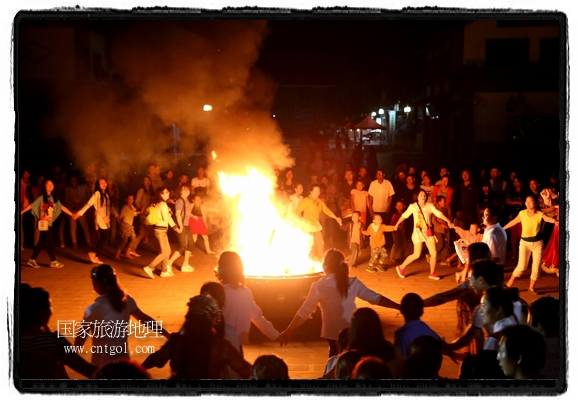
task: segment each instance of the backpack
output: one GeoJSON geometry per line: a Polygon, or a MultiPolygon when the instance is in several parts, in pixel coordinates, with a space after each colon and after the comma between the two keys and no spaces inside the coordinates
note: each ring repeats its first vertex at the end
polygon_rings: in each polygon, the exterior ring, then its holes
{"type": "Polygon", "coordinates": [[[144,220],[146,225],[156,225],[159,220],[158,211],[155,205],[153,204],[154,205],[150,205],[145,211],[145,215],[144,213],[145,218],[144,220]]]}

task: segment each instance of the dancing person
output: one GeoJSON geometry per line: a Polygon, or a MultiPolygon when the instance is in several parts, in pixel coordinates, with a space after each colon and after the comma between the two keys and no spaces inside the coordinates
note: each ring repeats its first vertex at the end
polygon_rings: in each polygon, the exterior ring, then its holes
{"type": "MultiPolygon", "coordinates": [[[[87,201],[86,191],[84,187],[78,184],[77,176],[70,176],[69,185],[64,190],[64,203],[73,214],[77,212],[87,201]]],[[[92,247],[89,226],[85,215],[76,219],[70,217],[70,233],[73,245],[73,249],[77,249],[77,223],[79,223],[83,231],[86,243],[88,247],[92,247]]]]}
{"type": "Polygon", "coordinates": [[[154,271],[157,265],[162,262],[162,270],[160,274],[161,277],[170,277],[174,276],[172,268],[169,264],[169,260],[171,255],[171,249],[168,237],[168,229],[169,225],[178,235],[182,232],[182,228],[175,224],[171,215],[172,214],[167,204],[171,192],[166,188],[160,187],[155,190],[155,196],[152,202],[154,209],[149,212],[157,212],[157,220],[154,226],[154,233],[160,245],[160,251],[154,259],[146,266],[143,269],[150,278],[154,280],[154,271]]]}
{"type": "Polygon", "coordinates": [[[279,338],[282,346],[288,343],[294,331],[302,325],[316,309],[318,305],[321,309],[322,323],[321,336],[326,339],[329,344],[329,357],[333,356],[338,354],[337,343],[338,335],[341,330],[350,326],[352,316],[356,308],[355,301],[357,297],[372,304],[394,309],[400,309],[398,304],[366,287],[357,277],[349,277],[349,269],[342,252],[336,249],[331,249],[326,252],[323,263],[323,268],[326,275],[316,282],[312,284],[307,297],[289,325],[279,338]]]}
{"type": "Polygon", "coordinates": [[[134,258],[130,253],[131,244],[136,238],[135,230],[133,225],[135,216],[139,215],[140,213],[134,206],[134,195],[128,195],[125,200],[125,204],[122,209],[118,218],[120,223],[120,232],[121,242],[117,249],[117,252],[115,256],[115,260],[120,260],[121,254],[122,252],[124,258],[130,259],[134,258]]]}
{"type": "Polygon", "coordinates": [[[192,207],[190,213],[189,225],[192,236],[192,240],[193,244],[197,242],[198,235],[201,235],[204,243],[205,249],[206,254],[213,255],[216,253],[211,250],[208,234],[209,234],[207,226],[205,220],[204,211],[207,207],[203,207],[203,201],[201,195],[197,194],[194,194],[192,207]]]}
{"type": "Polygon", "coordinates": [[[401,352],[403,356],[407,358],[410,354],[410,345],[414,339],[423,335],[431,336],[439,340],[438,334],[431,329],[425,322],[421,321],[421,317],[424,312],[424,301],[417,293],[408,293],[402,298],[400,306],[400,311],[404,318],[405,324],[396,330],[394,334],[395,339],[394,341],[395,345],[401,352]]]}
{"type": "MultiPolygon", "coordinates": [[[[407,224],[401,224],[396,231],[393,232],[393,239],[394,243],[390,255],[390,262],[395,263],[401,259],[405,259],[406,255],[407,240],[405,230],[407,224]]],[[[398,201],[395,205],[395,211],[392,215],[390,225],[396,226],[398,221],[402,215],[405,210],[405,206],[402,201],[398,201]]]]}
{"type": "Polygon", "coordinates": [[[274,327],[263,315],[261,308],[254,301],[252,291],[245,284],[244,268],[243,263],[240,257],[236,252],[226,251],[220,255],[218,262],[218,278],[225,290],[225,295],[226,301],[222,310],[225,321],[235,329],[241,345],[249,344],[249,335],[251,323],[254,323],[257,328],[271,340],[277,340],[280,334],[274,327]]]}
{"type": "Polygon", "coordinates": [[[62,205],[53,192],[54,190],[54,183],[50,180],[43,181],[43,189],[42,194],[35,199],[32,203],[27,206],[21,211],[21,216],[30,210],[34,216],[38,221],[37,228],[40,233],[39,239],[35,244],[32,255],[27,264],[34,268],[39,268],[36,259],[45,246],[51,260],[50,265],[51,268],[61,268],[65,266],[55,258],[54,248],[52,226],[54,222],[59,216],[62,211],[70,216],[74,215],[63,205],[62,205]]]}
{"type": "Polygon", "coordinates": [[[217,303],[210,295],[197,295],[189,300],[187,314],[183,325],[179,333],[170,335],[168,341],[156,352],[147,357],[142,365],[148,369],[155,367],[162,368],[170,359],[171,379],[246,379],[250,377],[252,367],[234,347],[231,343],[222,337],[218,336],[216,328],[221,320],[222,313],[217,303]],[[235,372],[234,376],[230,376],[231,370],[235,372]]]}
{"type": "MultiPolygon", "coordinates": [[[[560,241],[559,225],[555,225],[547,245],[544,251],[542,263],[542,270],[550,275],[554,273],[559,277],[559,239],[560,241]]],[[[542,209],[554,209],[556,219],[559,223],[559,212],[558,197],[550,187],[542,191],[541,194],[545,208],[542,209]]]]}
{"type": "Polygon", "coordinates": [[[485,340],[483,350],[499,351],[499,341],[502,335],[502,330],[507,327],[518,324],[514,316],[514,308],[513,301],[519,300],[518,289],[506,289],[499,287],[494,287],[487,290],[482,300],[481,307],[481,314],[484,324],[493,326],[491,335],[485,340]]]}
{"type": "Polygon", "coordinates": [[[176,223],[182,229],[178,236],[179,244],[180,245],[179,249],[175,251],[169,260],[168,265],[172,267],[172,264],[182,255],[184,255],[184,260],[181,268],[181,272],[193,272],[194,269],[189,262],[194,244],[194,239],[190,228],[191,204],[188,199],[190,192],[190,187],[186,184],[182,184],[180,187],[180,197],[175,202],[175,209],[176,223]]]}
{"type": "Polygon", "coordinates": [[[123,290],[114,269],[109,264],[102,264],[93,268],[91,272],[91,278],[93,287],[98,296],[93,304],[89,305],[86,309],[83,318],[83,327],[87,327],[78,331],[74,342],[74,346],[83,346],[88,336],[92,337],[92,348],[114,348],[118,350],[114,353],[110,352],[92,352],[92,364],[101,366],[111,361],[131,358],[128,349],[128,335],[107,335],[97,331],[97,325],[108,323],[128,325],[131,316],[135,318],[139,323],[150,327],[151,331],[168,337],[168,332],[162,327],[162,323],[157,322],[138,307],[134,299],[123,290]],[[119,347],[124,351],[118,351],[119,347]]]}
{"type": "Polygon", "coordinates": [[[143,179],[142,187],[138,189],[135,199],[135,206],[140,212],[140,220],[139,218],[140,225],[139,232],[136,238],[131,243],[129,247],[129,254],[135,257],[140,257],[140,254],[136,253],[136,249],[142,240],[144,244],[148,242],[150,236],[149,227],[145,222],[145,211],[150,205],[154,195],[154,191],[151,178],[146,175],[143,179]]]}
{"type": "Polygon", "coordinates": [[[349,345],[344,355],[352,351],[359,351],[364,356],[370,356],[377,357],[383,361],[390,370],[394,378],[398,379],[402,376],[403,356],[397,347],[385,339],[381,322],[379,317],[376,311],[370,308],[363,307],[356,310],[351,317],[350,338],[349,345]]]}
{"type": "Polygon", "coordinates": [[[519,248],[518,259],[518,263],[506,285],[511,288],[516,278],[520,277],[527,268],[530,257],[532,255],[532,271],[530,279],[529,291],[537,295],[535,287],[537,281],[539,277],[542,260],[543,244],[540,228],[542,220],[558,225],[558,221],[552,218],[547,216],[540,211],[536,210],[536,201],[533,195],[528,195],[525,200],[526,209],[519,212],[517,217],[504,226],[504,231],[521,222],[522,232],[519,248]]]}
{"type": "Polygon", "coordinates": [[[109,243],[110,239],[110,224],[111,214],[114,210],[111,206],[111,198],[108,189],[107,179],[99,178],[97,187],[87,203],[72,217],[77,219],[83,215],[89,208],[94,207],[95,223],[98,233],[98,241],[93,251],[88,253],[90,261],[94,264],[102,264],[103,262],[99,260],[98,256],[102,251],[105,245],[109,243]]]}
{"type": "Polygon", "coordinates": [[[357,261],[364,244],[363,235],[362,231],[366,228],[362,221],[360,221],[360,211],[353,211],[350,221],[342,225],[341,229],[347,230],[347,242],[351,251],[348,262],[351,267],[356,268],[357,266],[357,261]]]}
{"type": "Polygon", "coordinates": [[[441,279],[435,272],[437,254],[436,249],[435,237],[431,225],[431,215],[434,215],[447,223],[450,228],[454,227],[449,219],[444,216],[442,212],[435,208],[433,204],[427,202],[427,194],[425,190],[420,189],[417,202],[411,204],[398,220],[394,228],[396,230],[403,221],[413,215],[414,225],[415,223],[411,238],[414,245],[414,252],[406,258],[402,265],[396,267],[397,274],[401,278],[405,278],[405,268],[420,257],[424,242],[430,254],[430,268],[429,279],[437,280],[441,279]]]}
{"type": "Polygon", "coordinates": [[[321,193],[320,184],[312,184],[310,188],[310,192],[309,196],[303,199],[295,212],[298,216],[302,215],[304,223],[304,229],[313,237],[313,247],[312,252],[314,258],[319,259],[322,257],[324,250],[324,242],[322,232],[322,227],[319,220],[321,211],[329,217],[335,219],[340,226],[342,225],[342,220],[333,213],[319,197],[321,193]]]}
{"type": "Polygon", "coordinates": [[[394,226],[390,225],[385,225],[383,224],[381,215],[376,213],[373,217],[373,221],[366,230],[362,230],[362,234],[370,237],[370,244],[371,252],[369,265],[366,269],[367,272],[374,273],[378,271],[378,270],[384,272],[385,270],[383,267],[387,260],[387,251],[385,247],[386,242],[384,234],[386,232],[394,232],[394,226]],[[373,268],[375,264],[377,268],[373,268]]]}

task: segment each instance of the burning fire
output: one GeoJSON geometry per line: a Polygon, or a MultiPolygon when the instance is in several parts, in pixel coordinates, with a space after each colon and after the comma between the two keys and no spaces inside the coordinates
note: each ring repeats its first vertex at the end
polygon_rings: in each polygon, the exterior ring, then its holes
{"type": "Polygon", "coordinates": [[[302,222],[293,212],[290,203],[286,204],[276,198],[272,180],[254,168],[247,168],[245,175],[227,174],[223,172],[218,173],[222,192],[233,204],[231,241],[230,246],[231,250],[238,252],[243,260],[246,275],[253,276],[277,276],[300,275],[322,271],[321,265],[308,257],[313,243],[311,236],[301,230],[302,222]]]}

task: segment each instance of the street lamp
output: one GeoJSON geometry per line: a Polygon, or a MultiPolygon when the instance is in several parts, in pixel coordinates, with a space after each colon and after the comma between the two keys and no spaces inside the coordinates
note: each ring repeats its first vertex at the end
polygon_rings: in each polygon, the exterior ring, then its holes
{"type": "MultiPolygon", "coordinates": [[[[380,125],[386,126],[385,125],[385,112],[383,108],[380,108],[378,111],[379,116],[380,114],[380,122],[379,120],[380,125]]],[[[380,128],[380,145],[382,145],[383,137],[384,136],[382,131],[380,128]]]]}
{"type": "Polygon", "coordinates": [[[407,115],[410,111],[411,113],[411,108],[410,106],[406,106],[405,108],[404,106],[404,111],[407,115]]]}
{"type": "Polygon", "coordinates": [[[372,112],[371,115],[372,118],[376,116],[376,112],[372,112]]]}
{"type": "Polygon", "coordinates": [[[203,107],[203,111],[207,112],[212,111],[213,107],[211,105],[207,104],[206,103],[203,107]]]}

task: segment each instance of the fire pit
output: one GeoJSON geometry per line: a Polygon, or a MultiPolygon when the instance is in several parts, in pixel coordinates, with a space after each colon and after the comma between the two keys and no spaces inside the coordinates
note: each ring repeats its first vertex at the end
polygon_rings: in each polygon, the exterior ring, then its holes
{"type": "MultiPolygon", "coordinates": [[[[311,285],[322,277],[324,273],[311,273],[313,274],[284,276],[246,276],[245,283],[252,291],[256,303],[262,310],[264,315],[280,332],[286,328],[290,323],[295,314],[302,305],[309,292],[311,285]]],[[[295,332],[294,339],[300,340],[307,339],[319,339],[321,327],[320,309],[317,309],[309,320],[305,322],[303,327],[295,332]]],[[[264,335],[252,325],[250,336],[252,341],[256,341],[260,339],[265,339],[264,335]]]]}

